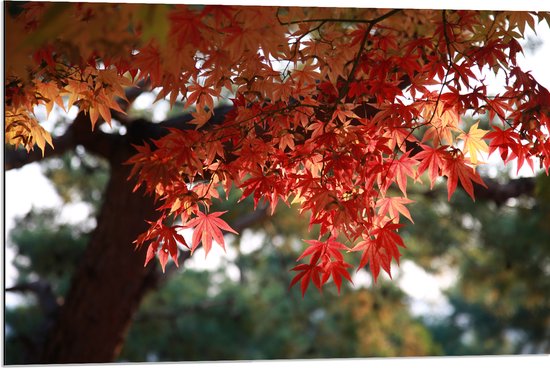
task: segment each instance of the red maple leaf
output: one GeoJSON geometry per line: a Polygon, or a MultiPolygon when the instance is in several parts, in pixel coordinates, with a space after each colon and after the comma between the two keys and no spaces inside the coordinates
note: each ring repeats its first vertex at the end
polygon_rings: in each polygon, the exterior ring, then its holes
{"type": "Polygon", "coordinates": [[[297,260],[301,260],[309,255],[313,255],[309,263],[316,263],[322,256],[326,255],[335,259],[342,261],[343,257],[340,250],[346,250],[349,248],[336,240],[336,237],[332,236],[325,242],[317,240],[305,240],[306,243],[310,244],[310,246],[304,250],[304,251],[297,260]]]}
{"type": "Polygon", "coordinates": [[[448,189],[448,199],[449,201],[456,188],[459,179],[462,186],[474,201],[475,199],[474,195],[473,182],[475,182],[485,187],[487,187],[479,175],[473,167],[467,165],[467,161],[461,156],[455,157],[448,157],[445,162],[444,174],[448,177],[447,185],[448,189]]]}
{"type": "Polygon", "coordinates": [[[353,266],[343,261],[331,261],[325,263],[323,269],[323,277],[320,284],[324,284],[331,276],[336,286],[339,294],[340,292],[342,280],[342,277],[346,278],[349,282],[353,284],[353,282],[346,268],[352,268],[353,266]]]}
{"type": "Polygon", "coordinates": [[[420,161],[418,168],[418,175],[421,175],[427,169],[429,169],[428,173],[430,181],[430,189],[432,189],[435,183],[435,180],[441,175],[441,171],[445,165],[445,158],[449,156],[446,145],[437,148],[433,148],[427,145],[420,144],[423,150],[414,156],[415,159],[420,161]]]}
{"type": "Polygon", "coordinates": [[[382,216],[388,215],[392,219],[399,220],[399,214],[401,214],[414,223],[411,216],[409,210],[404,206],[406,205],[414,202],[414,201],[404,197],[386,197],[378,200],[375,207],[379,207],[379,215],[382,216]]]}
{"type": "Polygon", "coordinates": [[[500,129],[498,126],[492,125],[492,128],[495,129],[484,136],[489,142],[489,154],[491,154],[498,149],[501,157],[504,163],[506,163],[516,157],[515,154],[509,156],[509,148],[513,147],[519,144],[520,140],[519,134],[511,128],[505,129],[500,129]]]}
{"type": "Polygon", "coordinates": [[[415,167],[419,162],[414,158],[409,157],[410,151],[406,151],[399,159],[393,161],[390,171],[390,177],[395,177],[398,186],[402,193],[406,196],[407,179],[408,177],[415,178],[415,167]]]}
{"type": "Polygon", "coordinates": [[[297,282],[301,280],[301,288],[302,296],[304,296],[307,289],[309,285],[310,280],[313,280],[314,285],[320,290],[322,285],[320,276],[322,272],[322,268],[318,265],[314,264],[300,264],[290,269],[299,272],[292,280],[289,287],[290,288],[296,284],[297,282]]]}
{"type": "Polygon", "coordinates": [[[183,236],[176,231],[177,227],[172,227],[164,225],[161,220],[155,222],[153,227],[146,232],[140,235],[135,242],[139,248],[147,239],[154,239],[148,247],[146,258],[144,265],[145,267],[155,255],[160,247],[161,249],[158,256],[163,272],[165,271],[165,267],[168,260],[169,254],[178,267],[178,258],[177,260],[178,248],[177,243],[180,243],[187,247],[188,246],[183,236]]]}
{"type": "Polygon", "coordinates": [[[405,247],[402,238],[397,234],[397,230],[404,225],[390,222],[386,222],[386,224],[373,230],[372,236],[364,237],[362,241],[355,246],[351,251],[363,251],[362,257],[360,261],[359,269],[369,264],[375,283],[382,267],[385,271],[391,278],[391,262],[393,258],[398,262],[401,255],[397,246],[405,247]]]}
{"type": "Polygon", "coordinates": [[[381,249],[374,239],[368,238],[358,243],[352,250],[355,251],[363,251],[359,266],[358,265],[359,270],[369,264],[370,270],[375,282],[377,281],[381,267],[389,273],[390,271],[391,258],[387,252],[382,248],[381,249]]]}
{"type": "Polygon", "coordinates": [[[228,211],[218,212],[214,212],[209,214],[205,214],[199,211],[198,211],[195,218],[186,223],[185,227],[194,227],[194,230],[192,240],[191,252],[193,252],[201,241],[207,255],[212,247],[212,240],[216,241],[225,251],[225,244],[223,235],[221,229],[235,234],[239,234],[233,229],[223,220],[218,217],[228,211]]]}

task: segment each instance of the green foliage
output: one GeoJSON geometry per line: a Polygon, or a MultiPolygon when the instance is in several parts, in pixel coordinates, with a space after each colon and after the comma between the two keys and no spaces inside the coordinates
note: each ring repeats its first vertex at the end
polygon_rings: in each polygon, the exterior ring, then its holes
{"type": "Polygon", "coordinates": [[[10,233],[10,239],[16,250],[16,256],[13,263],[18,272],[17,284],[31,281],[37,278],[48,280],[55,294],[64,295],[68,289],[70,280],[68,276],[73,273],[88,241],[88,234],[82,229],[83,225],[58,223],[60,213],[58,209],[50,209],[40,210],[32,209],[27,215],[16,220],[14,228],[10,233]]]}
{"type": "MultiPolygon", "coordinates": [[[[545,176],[539,176],[537,180],[536,194],[534,198],[526,197],[515,198],[500,207],[491,202],[478,201],[475,205],[462,193],[454,198],[447,210],[441,213],[436,226],[425,227],[426,236],[450,236],[462,240],[440,256],[446,260],[453,259],[460,276],[446,293],[454,310],[448,319],[436,321],[427,320],[435,339],[442,344],[445,354],[453,355],[476,354],[514,354],[524,352],[549,352],[550,331],[550,280],[548,276],[550,261],[550,231],[548,227],[550,203],[550,180],[545,176]],[[441,225],[451,223],[451,230],[441,225]]],[[[424,258],[436,264],[442,264],[430,256],[439,253],[438,241],[426,241],[418,250],[424,258]]],[[[415,218],[420,220],[421,216],[431,217],[429,209],[424,208],[415,218]]],[[[440,204],[434,203],[436,209],[440,204]]]]}
{"type": "Polygon", "coordinates": [[[25,306],[21,306],[14,308],[6,308],[4,317],[6,322],[4,346],[5,356],[4,364],[8,365],[17,364],[28,364],[30,358],[38,356],[38,347],[43,337],[43,331],[38,327],[43,325],[43,316],[37,305],[31,304],[25,306]]]}
{"type": "Polygon", "coordinates": [[[67,153],[58,158],[53,158],[48,160],[43,163],[43,171],[45,176],[49,178],[60,196],[65,203],[72,202],[82,202],[90,204],[97,210],[102,203],[102,192],[107,183],[109,177],[108,170],[108,164],[106,161],[91,155],[87,154],[83,148],[77,148],[74,153],[67,153]]]}

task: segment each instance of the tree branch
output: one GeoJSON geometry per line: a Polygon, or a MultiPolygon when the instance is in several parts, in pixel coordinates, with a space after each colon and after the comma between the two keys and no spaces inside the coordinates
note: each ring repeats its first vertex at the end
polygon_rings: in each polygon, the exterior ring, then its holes
{"type": "MultiPolygon", "coordinates": [[[[536,178],[534,177],[511,179],[505,182],[500,182],[497,180],[490,178],[482,177],[483,180],[487,186],[486,188],[479,184],[473,182],[475,199],[483,201],[492,201],[498,206],[505,204],[507,200],[514,198],[518,198],[522,196],[526,196],[530,197],[534,196],[536,183],[536,178]]],[[[430,198],[434,198],[445,195],[446,192],[444,188],[435,189],[422,192],[423,195],[430,198]]],[[[461,190],[465,189],[460,185],[456,187],[461,190]]]]}
{"type": "Polygon", "coordinates": [[[64,134],[53,139],[54,148],[46,146],[43,156],[40,150],[34,149],[28,153],[23,149],[5,149],[4,166],[6,171],[17,168],[51,157],[59,156],[68,151],[72,150],[78,145],[82,145],[90,152],[103,157],[109,159],[113,150],[113,145],[118,144],[116,135],[102,132],[98,129],[92,131],[89,115],[80,112],[74,120],[68,127],[64,134]]]}
{"type": "Polygon", "coordinates": [[[18,284],[14,286],[5,289],[6,292],[19,292],[21,293],[30,292],[36,295],[41,309],[46,317],[51,316],[58,310],[59,305],[56,297],[52,290],[51,285],[47,281],[43,280],[40,280],[32,282],[18,284]]]}
{"type": "Polygon", "coordinates": [[[45,150],[43,156],[41,150],[35,149],[29,152],[23,149],[13,149],[5,148],[4,165],[5,171],[23,167],[25,165],[51,157],[61,155],[66,152],[72,150],[76,145],[72,133],[69,129],[61,136],[53,138],[53,142],[54,148],[53,148],[46,144],[45,150]]]}
{"type": "Polygon", "coordinates": [[[383,20],[392,16],[400,12],[400,9],[394,9],[375,19],[368,21],[369,25],[365,32],[358,52],[353,62],[352,68],[346,80],[344,85],[341,89],[339,95],[339,101],[347,95],[349,89],[349,85],[354,78],[357,67],[358,67],[361,56],[365,48],[370,33],[375,25],[383,20]]]}
{"type": "Polygon", "coordinates": [[[377,18],[368,20],[363,19],[347,18],[317,18],[284,22],[280,20],[279,12],[280,8],[278,8],[276,15],[280,25],[289,25],[307,23],[315,22],[346,23],[352,23],[373,24],[377,23],[381,21],[401,10],[397,9],[393,10],[377,18]]]}
{"type": "Polygon", "coordinates": [[[477,199],[484,200],[489,200],[495,202],[498,207],[505,203],[508,199],[517,198],[524,195],[527,196],[533,196],[534,194],[536,183],[535,177],[526,177],[524,178],[511,179],[503,183],[501,183],[494,179],[488,178],[483,179],[488,188],[486,188],[478,184],[474,184],[474,190],[476,201],[477,199]]]}

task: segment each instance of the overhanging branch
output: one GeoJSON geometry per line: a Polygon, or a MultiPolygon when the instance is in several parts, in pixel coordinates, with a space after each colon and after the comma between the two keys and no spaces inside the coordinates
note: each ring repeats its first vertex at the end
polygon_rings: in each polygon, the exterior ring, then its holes
{"type": "Polygon", "coordinates": [[[5,149],[4,166],[6,171],[9,170],[22,167],[28,164],[42,160],[51,157],[59,156],[79,145],[83,146],[90,152],[105,158],[109,159],[113,149],[113,145],[118,143],[116,135],[102,132],[98,129],[92,132],[89,115],[80,112],[74,120],[68,127],[64,134],[53,138],[53,142],[54,148],[46,146],[44,153],[36,148],[28,153],[22,149],[5,149]]]}
{"type": "Polygon", "coordinates": [[[476,200],[487,200],[495,202],[499,207],[511,198],[517,198],[521,196],[533,196],[535,190],[536,182],[534,177],[526,177],[524,178],[511,179],[503,183],[501,183],[494,179],[488,178],[483,179],[488,188],[486,188],[475,183],[474,190],[476,200]]]}

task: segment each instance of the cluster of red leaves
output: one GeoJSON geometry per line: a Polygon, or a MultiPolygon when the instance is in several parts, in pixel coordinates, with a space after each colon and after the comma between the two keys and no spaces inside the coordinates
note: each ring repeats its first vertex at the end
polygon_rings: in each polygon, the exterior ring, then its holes
{"type": "MultiPolygon", "coordinates": [[[[66,92],[79,108],[90,113],[92,120],[109,118],[108,109],[117,109],[106,101],[120,95],[124,74],[138,81],[147,78],[172,104],[179,99],[196,109],[187,129],[171,129],[165,137],[144,144],[130,161],[135,178],[162,202],[160,219],[136,241],[140,245],[150,241],[147,263],[157,251],[164,269],[169,254],[177,261],[177,243],[186,244],[176,228],[165,224],[170,219],[179,219],[183,226],[195,228],[191,250],[196,249],[200,241],[208,253],[214,240],[224,247],[222,231],[234,231],[220,218],[221,212],[208,213],[212,199],[237,187],[243,196],[268,203],[273,213],[279,201],[298,204],[301,212],[309,212],[311,225],[319,224],[319,239],[306,241],[309,245],[298,259],[292,284],[300,283],[303,294],[311,281],[319,288],[332,278],[339,290],[343,278],[351,280],[344,254],[360,252],[359,268],[369,266],[376,281],[381,268],[389,274],[392,260],[399,261],[403,240],[399,232],[402,217],[410,219],[407,183],[427,178],[432,188],[438,178],[446,177],[449,200],[459,184],[474,199],[474,184],[484,185],[476,169],[485,153],[497,151],[506,163],[517,158],[518,170],[526,163],[533,168],[536,157],[547,172],[550,166],[550,93],[527,72],[522,71],[516,62],[516,54],[523,51],[517,40],[538,21],[550,21],[548,13],[521,13],[466,11],[241,7],[208,6],[200,7],[107,7],[80,6],[68,12],[91,23],[114,12],[128,20],[126,29],[112,41],[119,46],[114,56],[77,39],[83,59],[73,63],[62,47],[53,55],[51,42],[39,46],[35,58],[40,64],[33,80],[24,80],[15,70],[7,80],[11,87],[7,94],[10,108],[28,108],[38,103],[50,103],[66,92]],[[215,111],[214,105],[223,93],[234,93],[232,111],[215,123],[209,123],[215,111]],[[483,73],[503,73],[506,81],[504,92],[488,97],[483,73]],[[488,113],[493,124],[490,132],[460,120],[463,115],[488,113]],[[104,65],[94,74],[89,70],[97,68],[99,59],[104,65]],[[60,71],[75,71],[60,77],[60,71]],[[38,88],[40,80],[48,88],[38,88]]],[[[31,6],[32,12],[23,18],[27,28],[36,27],[44,10],[31,6]]]]}

